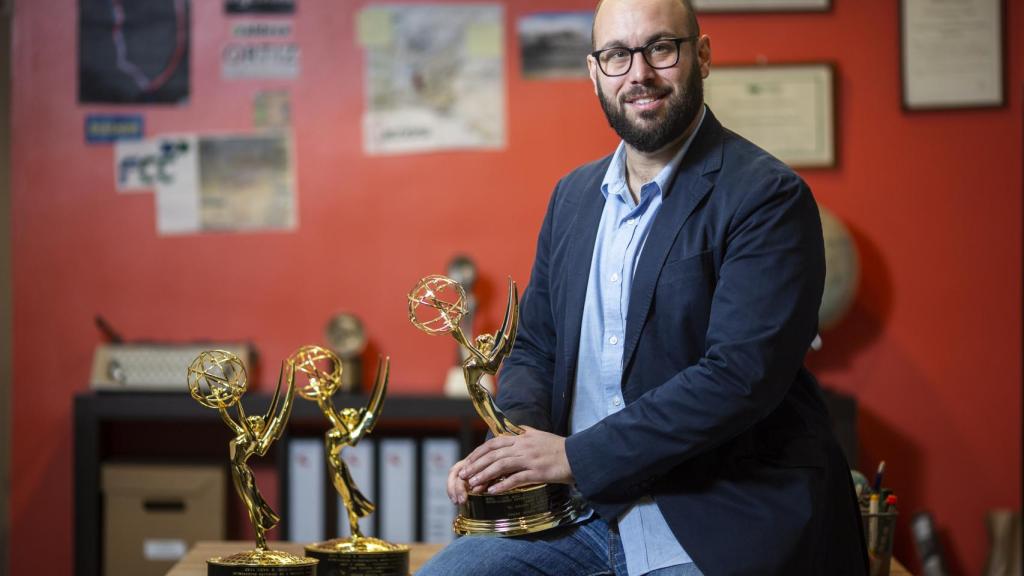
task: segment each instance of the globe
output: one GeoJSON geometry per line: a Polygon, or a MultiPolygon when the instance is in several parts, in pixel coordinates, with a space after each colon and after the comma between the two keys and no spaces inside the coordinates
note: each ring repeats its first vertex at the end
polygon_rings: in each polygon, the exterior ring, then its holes
{"type": "Polygon", "coordinates": [[[247,389],[247,377],[244,365],[235,354],[221,350],[203,351],[193,361],[187,370],[187,380],[191,396],[205,407],[224,409],[236,404],[247,389]]]}
{"type": "Polygon", "coordinates": [[[823,330],[835,326],[843,317],[852,305],[859,280],[859,260],[856,246],[849,232],[842,222],[826,209],[819,206],[821,218],[825,252],[826,267],[825,284],[819,312],[819,328],[823,330]]]}
{"type": "Polygon", "coordinates": [[[340,359],[331,351],[317,345],[308,345],[300,348],[286,360],[295,367],[294,384],[299,395],[308,400],[314,401],[320,397],[330,397],[338,390],[341,381],[342,367],[340,359]]]}
{"type": "Polygon", "coordinates": [[[458,327],[461,319],[468,311],[466,294],[460,283],[448,277],[439,275],[431,275],[420,280],[408,294],[408,309],[410,322],[420,330],[431,335],[450,333],[458,327]]]}

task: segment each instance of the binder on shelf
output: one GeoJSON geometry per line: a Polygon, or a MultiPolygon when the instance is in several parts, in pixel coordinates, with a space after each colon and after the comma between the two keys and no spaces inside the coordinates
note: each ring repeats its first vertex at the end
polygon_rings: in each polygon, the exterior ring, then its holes
{"type": "Polygon", "coordinates": [[[422,541],[430,543],[449,543],[454,537],[452,526],[456,513],[456,508],[447,497],[447,480],[449,469],[459,460],[459,443],[456,438],[424,438],[422,445],[421,476],[422,480],[421,507],[421,516],[423,524],[422,541]]]}
{"type": "Polygon", "coordinates": [[[324,496],[325,492],[325,469],[324,446],[321,438],[292,438],[288,444],[288,486],[287,490],[288,506],[288,540],[299,542],[312,542],[325,540],[324,496]]]}
{"type": "MultiPolygon", "coordinates": [[[[357,487],[364,495],[377,505],[379,511],[379,503],[376,497],[374,481],[375,471],[374,440],[365,438],[355,446],[344,448],[342,452],[342,456],[357,487]]],[[[339,537],[346,537],[350,535],[350,529],[347,510],[339,496],[337,496],[337,533],[339,537]]],[[[359,519],[359,526],[364,536],[375,536],[376,532],[374,528],[374,514],[359,519]]],[[[332,493],[336,493],[332,486],[332,493]]]]}
{"type": "Polygon", "coordinates": [[[380,463],[379,467],[381,494],[379,501],[379,517],[380,537],[385,540],[397,543],[408,543],[416,540],[416,441],[411,438],[385,438],[380,440],[380,463]]]}

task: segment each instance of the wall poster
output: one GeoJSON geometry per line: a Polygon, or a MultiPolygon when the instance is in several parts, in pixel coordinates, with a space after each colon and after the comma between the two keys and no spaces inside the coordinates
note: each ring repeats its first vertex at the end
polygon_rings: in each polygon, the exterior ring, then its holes
{"type": "Polygon", "coordinates": [[[179,103],[188,100],[190,90],[189,69],[190,22],[189,0],[79,0],[79,101],[83,103],[179,103]]]}
{"type": "Polygon", "coordinates": [[[366,52],[366,106],[363,125],[364,150],[369,154],[399,154],[451,149],[497,149],[505,146],[505,104],[503,16],[501,6],[493,4],[418,4],[414,5],[371,5],[357,15],[357,39],[366,52]]]}
{"type": "Polygon", "coordinates": [[[296,189],[294,175],[294,156],[290,135],[283,132],[257,134],[198,135],[194,134],[164,135],[139,141],[117,141],[114,162],[116,187],[122,193],[155,192],[157,232],[163,236],[204,232],[246,232],[270,230],[293,230],[296,226],[296,189]]]}
{"type": "Polygon", "coordinates": [[[592,10],[579,12],[551,12],[526,15],[518,20],[518,30],[523,76],[529,79],[588,78],[587,56],[592,52],[591,37],[594,14],[592,10]]]}

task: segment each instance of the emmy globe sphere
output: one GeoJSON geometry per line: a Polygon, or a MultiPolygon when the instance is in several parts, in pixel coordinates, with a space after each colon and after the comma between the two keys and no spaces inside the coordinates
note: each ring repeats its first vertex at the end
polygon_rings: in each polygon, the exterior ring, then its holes
{"type": "Polygon", "coordinates": [[[308,345],[300,348],[289,357],[287,361],[295,366],[295,383],[297,393],[305,399],[315,401],[320,397],[328,398],[336,392],[341,383],[342,365],[341,361],[336,354],[325,348],[314,345],[308,345]]]}
{"type": "Polygon", "coordinates": [[[201,404],[209,408],[226,409],[237,403],[247,388],[247,377],[244,365],[235,354],[221,350],[212,350],[200,353],[189,366],[187,381],[191,396],[201,404]]]}
{"type": "Polygon", "coordinates": [[[431,275],[420,280],[408,295],[408,310],[410,322],[420,330],[431,335],[445,334],[450,333],[458,327],[462,317],[468,311],[465,291],[460,283],[448,277],[440,275],[431,275]]]}
{"type": "Polygon", "coordinates": [[[859,260],[856,246],[850,233],[840,220],[827,210],[819,207],[820,211],[825,252],[826,268],[825,283],[819,313],[819,327],[824,330],[835,326],[843,317],[852,305],[859,281],[859,260]]]}

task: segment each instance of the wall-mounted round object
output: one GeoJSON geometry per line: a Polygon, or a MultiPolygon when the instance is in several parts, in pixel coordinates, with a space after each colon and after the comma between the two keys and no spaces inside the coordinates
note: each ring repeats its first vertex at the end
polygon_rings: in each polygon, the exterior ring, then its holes
{"type": "Polygon", "coordinates": [[[819,312],[819,328],[824,330],[835,326],[848,311],[854,300],[859,281],[860,270],[858,253],[852,236],[842,222],[827,210],[819,206],[821,217],[825,252],[826,268],[825,285],[819,312]]]}

